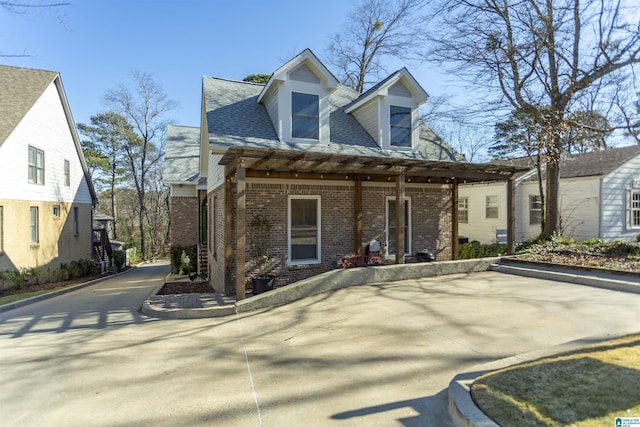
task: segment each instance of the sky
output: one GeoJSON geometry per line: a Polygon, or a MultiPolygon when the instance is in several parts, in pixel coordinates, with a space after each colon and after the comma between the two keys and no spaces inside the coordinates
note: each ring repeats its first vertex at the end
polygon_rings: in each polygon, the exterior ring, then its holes
{"type": "MultiPolygon", "coordinates": [[[[119,84],[132,85],[131,70],[149,72],[169,98],[178,102],[179,108],[168,114],[173,123],[191,126],[200,126],[201,76],[212,76],[240,80],[252,73],[270,74],[287,61],[306,48],[310,48],[318,57],[323,58],[330,34],[338,33],[345,24],[347,14],[354,6],[354,0],[242,0],[60,0],[71,4],[60,8],[35,10],[19,14],[0,9],[0,52],[7,54],[25,54],[29,56],[18,58],[0,58],[1,64],[59,71],[76,124],[89,122],[91,116],[107,109],[102,100],[106,91],[117,88],[119,84]]],[[[430,95],[438,95],[446,89],[442,76],[426,65],[415,64],[407,67],[430,95]]],[[[38,0],[22,0],[31,3],[45,3],[38,0]]],[[[390,73],[401,67],[390,65],[390,73]]]]}

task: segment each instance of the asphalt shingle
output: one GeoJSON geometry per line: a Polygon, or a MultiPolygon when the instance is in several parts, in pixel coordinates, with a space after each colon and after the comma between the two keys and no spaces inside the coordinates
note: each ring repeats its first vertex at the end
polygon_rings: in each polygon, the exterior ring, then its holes
{"type": "Polygon", "coordinates": [[[199,154],[200,128],[174,125],[167,126],[165,150],[165,161],[163,167],[163,182],[168,183],[174,182],[177,183],[192,182],[197,185],[199,172],[199,154]]]}

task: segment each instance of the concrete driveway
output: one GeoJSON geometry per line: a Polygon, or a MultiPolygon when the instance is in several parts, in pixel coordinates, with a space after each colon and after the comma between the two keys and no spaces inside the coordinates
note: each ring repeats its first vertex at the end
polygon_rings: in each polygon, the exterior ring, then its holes
{"type": "MultiPolygon", "coordinates": [[[[0,314],[0,424],[27,426],[95,425],[114,426],[136,425],[297,426],[452,426],[447,410],[446,387],[455,374],[478,364],[586,337],[600,338],[640,331],[640,295],[488,272],[352,287],[313,297],[284,306],[220,319],[158,320],[141,317],[131,306],[93,310],[94,298],[85,301],[86,308],[65,301],[66,296],[0,314]]],[[[104,294],[134,291],[147,280],[159,280],[158,266],[144,266],[117,282],[103,282],[94,299],[106,298],[104,294]]]]}

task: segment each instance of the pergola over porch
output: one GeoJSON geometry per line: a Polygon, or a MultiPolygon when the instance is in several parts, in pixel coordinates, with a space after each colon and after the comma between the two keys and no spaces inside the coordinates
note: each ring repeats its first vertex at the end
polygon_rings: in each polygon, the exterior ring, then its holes
{"type": "Polygon", "coordinates": [[[396,263],[403,264],[405,239],[404,232],[405,184],[410,183],[425,183],[449,185],[452,194],[451,217],[451,246],[452,259],[457,259],[458,249],[458,185],[462,183],[485,182],[507,182],[507,253],[512,254],[514,250],[515,207],[514,202],[514,174],[526,170],[520,167],[500,165],[490,163],[478,164],[462,162],[428,161],[394,157],[377,157],[291,150],[234,147],[225,149],[219,164],[225,166],[225,216],[227,223],[225,229],[225,264],[230,266],[233,254],[231,240],[232,185],[236,185],[236,249],[235,258],[237,299],[243,297],[245,289],[245,255],[246,237],[246,178],[267,178],[353,181],[354,185],[354,252],[361,253],[363,220],[362,209],[362,182],[395,182],[396,236],[396,263]]]}

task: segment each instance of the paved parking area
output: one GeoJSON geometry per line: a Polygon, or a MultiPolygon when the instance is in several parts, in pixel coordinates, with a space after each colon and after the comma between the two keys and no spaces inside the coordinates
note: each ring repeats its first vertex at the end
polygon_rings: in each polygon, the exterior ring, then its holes
{"type": "MultiPolygon", "coordinates": [[[[486,272],[353,287],[301,300],[285,306],[218,319],[162,320],[145,318],[131,310],[118,308],[106,312],[80,311],[71,319],[50,307],[68,307],[57,298],[48,300],[45,315],[18,309],[0,314],[0,404],[2,425],[102,425],[331,426],[452,426],[447,410],[446,389],[454,375],[474,365],[587,337],[603,338],[640,331],[640,295],[496,273],[486,272]]],[[[126,284],[113,284],[113,293],[126,284]]]]}

